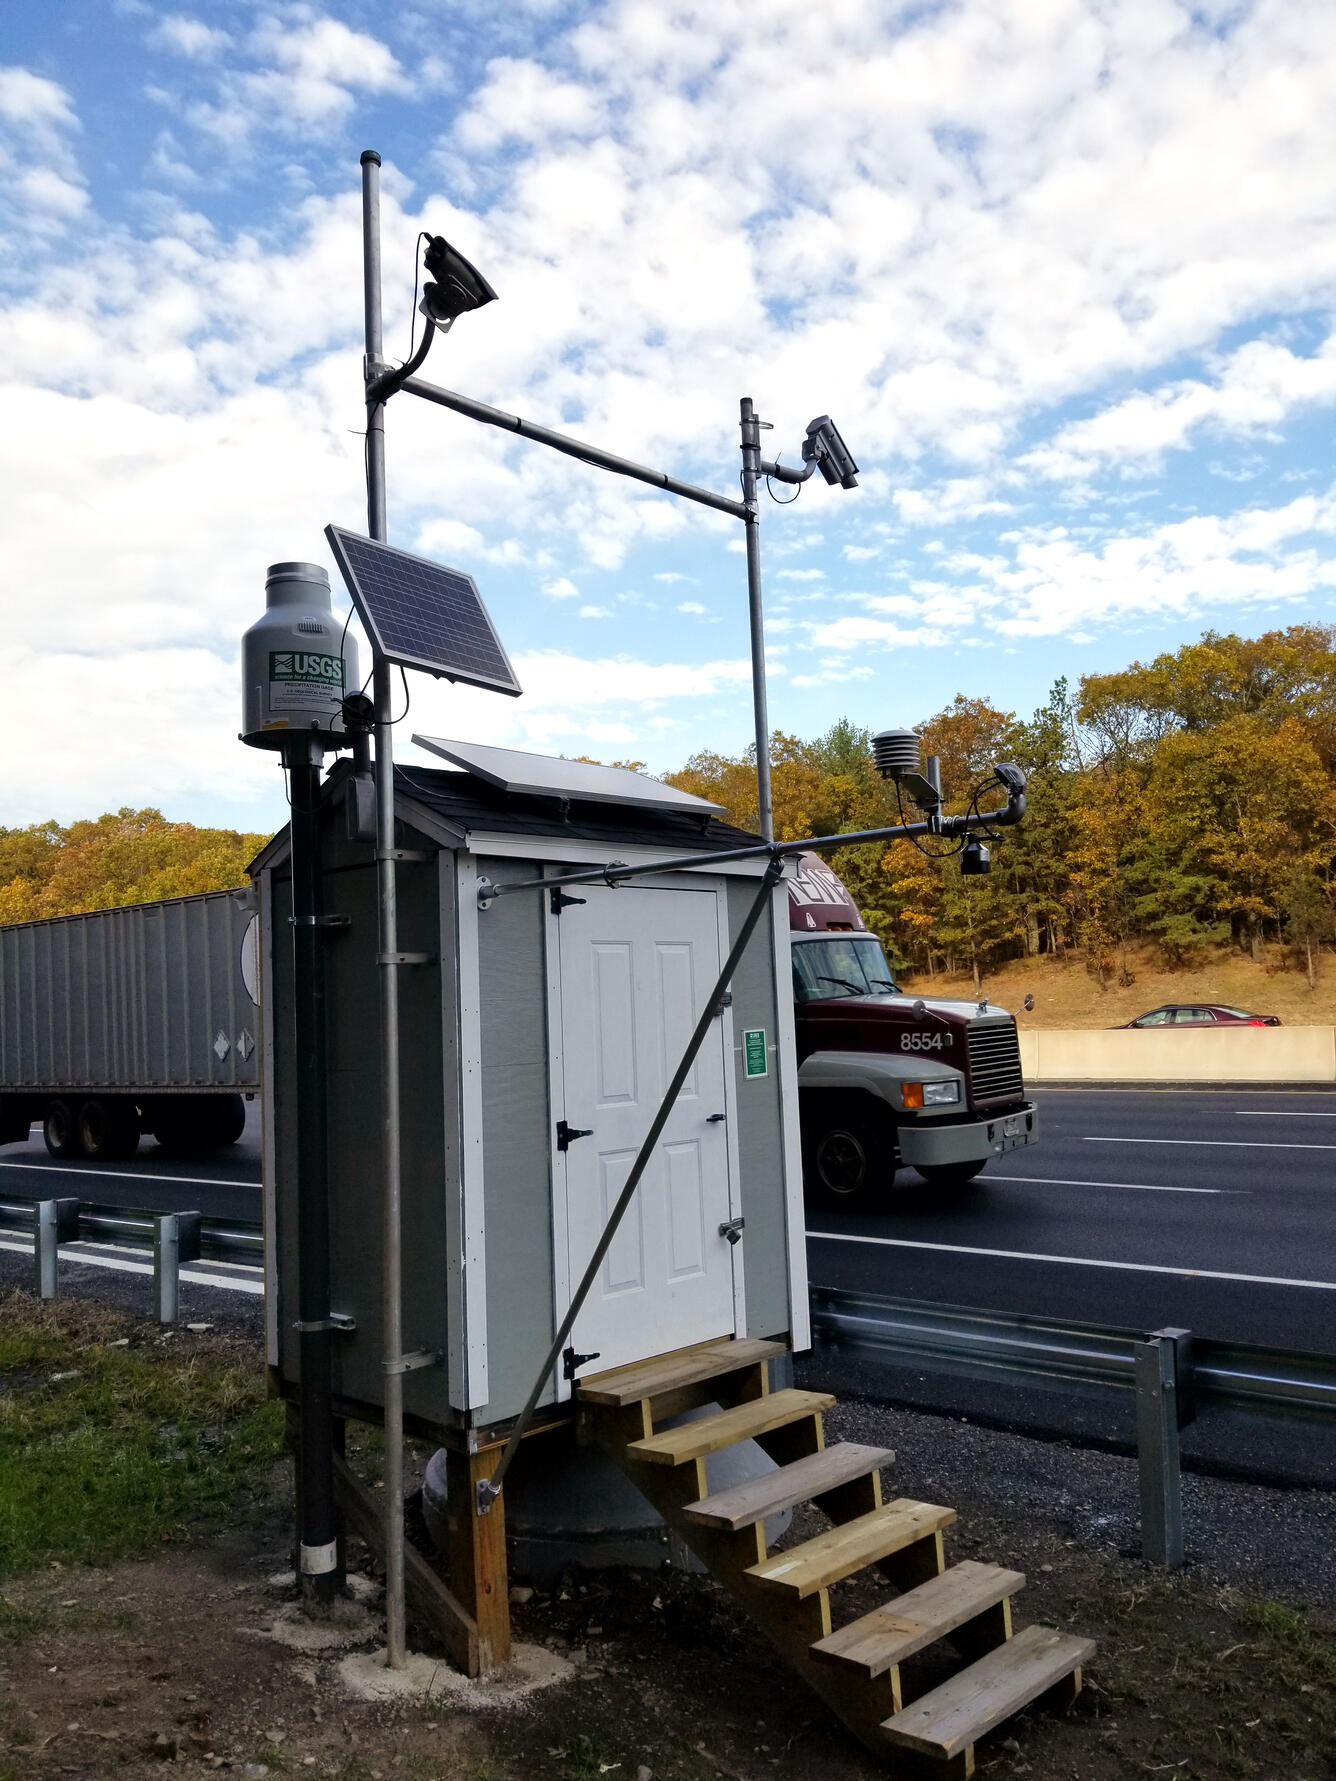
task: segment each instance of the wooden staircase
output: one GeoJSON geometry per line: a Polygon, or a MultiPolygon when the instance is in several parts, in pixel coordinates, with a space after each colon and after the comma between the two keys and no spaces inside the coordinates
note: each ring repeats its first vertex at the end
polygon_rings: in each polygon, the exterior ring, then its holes
{"type": "Polygon", "coordinates": [[[883,1503],[880,1472],[895,1457],[888,1450],[848,1443],[825,1448],[822,1415],[836,1400],[824,1393],[769,1387],[769,1361],[786,1352],[781,1343],[725,1339],[587,1378],[578,1385],[582,1430],[608,1453],[778,1649],[867,1747],[888,1763],[894,1774],[952,1781],[974,1775],[974,1743],[1037,1699],[1067,1705],[1081,1689],[1081,1666],[1095,1649],[1091,1641],[1036,1625],[1013,1635],[1010,1600],[1026,1581],[1022,1573],[969,1560],[946,1568],[942,1532],[956,1517],[953,1509],[901,1497],[883,1503]],[[778,1464],[778,1470],[708,1495],[706,1457],[750,1438],[778,1464]],[[871,1567],[891,1585],[891,1600],[836,1630],[832,1624],[831,1586],[871,1567]],[[770,1554],[765,1537],[765,1519],[804,1502],[817,1506],[833,1525],[805,1542],[770,1554]],[[948,1640],[965,1663],[948,1680],[913,1699],[900,1666],[940,1640],[948,1640]],[[723,1408],[687,1423],[675,1419],[706,1404],[723,1408]]]}

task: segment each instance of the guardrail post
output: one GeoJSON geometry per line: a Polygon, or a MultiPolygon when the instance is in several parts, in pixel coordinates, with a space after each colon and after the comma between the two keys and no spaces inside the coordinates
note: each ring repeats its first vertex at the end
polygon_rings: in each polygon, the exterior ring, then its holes
{"type": "Polygon", "coordinates": [[[179,1269],[182,1262],[197,1260],[200,1254],[200,1213],[191,1212],[158,1216],[154,1220],[154,1292],[156,1316],[159,1324],[175,1324],[179,1317],[179,1269]]]}
{"type": "Polygon", "coordinates": [[[37,1290],[40,1298],[46,1301],[58,1295],[58,1244],[76,1240],[78,1233],[79,1202],[72,1197],[38,1202],[34,1210],[34,1252],[37,1290]]]}
{"type": "Polygon", "coordinates": [[[1184,1562],[1179,1433],[1178,1378],[1179,1344],[1176,1338],[1186,1332],[1165,1331],[1152,1334],[1134,1348],[1142,1541],[1143,1557],[1166,1568],[1176,1568],[1184,1562]]]}

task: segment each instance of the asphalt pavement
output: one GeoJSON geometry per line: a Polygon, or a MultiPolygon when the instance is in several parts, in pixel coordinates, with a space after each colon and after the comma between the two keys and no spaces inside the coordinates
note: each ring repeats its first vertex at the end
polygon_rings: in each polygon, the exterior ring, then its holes
{"type": "Polygon", "coordinates": [[[881,1212],[860,1215],[813,1209],[809,1214],[808,1251],[811,1284],[1140,1328],[1179,1326],[1219,1339],[1330,1353],[1336,1348],[1336,1094],[1229,1089],[1204,1091],[1039,1090],[1040,1142],[995,1161],[968,1188],[946,1195],[902,1171],[881,1212]]]}

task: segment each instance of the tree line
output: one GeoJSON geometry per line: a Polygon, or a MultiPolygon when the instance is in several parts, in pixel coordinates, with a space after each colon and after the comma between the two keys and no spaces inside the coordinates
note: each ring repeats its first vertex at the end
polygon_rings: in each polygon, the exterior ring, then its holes
{"type": "MultiPolygon", "coordinates": [[[[1128,954],[1133,943],[1153,943],[1170,967],[1184,967],[1214,948],[1236,946],[1260,960],[1266,947],[1280,947],[1315,985],[1322,951],[1336,940],[1336,627],[1307,623],[1248,639],[1209,631],[1194,643],[1115,673],[1057,681],[1046,704],[1027,719],[965,695],[918,723],[923,755],[939,755],[946,810],[963,812],[997,760],[1013,760],[1030,774],[1027,818],[1020,828],[999,832],[989,877],[963,877],[940,841],[840,849],[830,859],[900,967],[928,974],[969,970],[978,988],[989,970],[1006,959],[1075,949],[1098,984],[1130,980],[1128,954]]],[[[883,826],[899,820],[896,793],[874,770],[869,732],[843,720],[813,741],[774,735],[772,781],[776,834],[783,840],[883,826]]],[[[756,827],[754,750],[738,757],[698,753],[669,782],[723,804],[739,826],[756,827]]]]}

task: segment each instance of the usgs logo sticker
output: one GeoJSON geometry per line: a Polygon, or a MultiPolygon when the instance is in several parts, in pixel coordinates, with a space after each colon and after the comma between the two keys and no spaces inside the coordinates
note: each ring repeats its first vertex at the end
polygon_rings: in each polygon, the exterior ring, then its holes
{"type": "Polygon", "coordinates": [[[270,681],[274,682],[334,685],[342,689],[344,681],[344,664],[341,656],[303,652],[270,652],[270,681]]]}
{"type": "Polygon", "coordinates": [[[344,691],[344,663],[341,655],[298,651],[271,651],[269,655],[269,702],[271,712],[328,712],[339,709],[344,691]]]}

